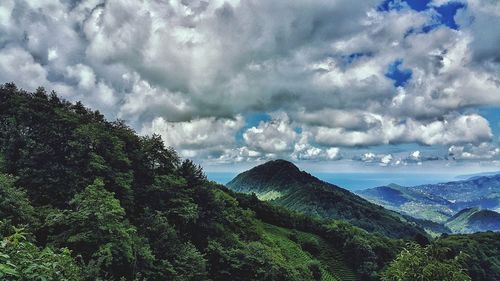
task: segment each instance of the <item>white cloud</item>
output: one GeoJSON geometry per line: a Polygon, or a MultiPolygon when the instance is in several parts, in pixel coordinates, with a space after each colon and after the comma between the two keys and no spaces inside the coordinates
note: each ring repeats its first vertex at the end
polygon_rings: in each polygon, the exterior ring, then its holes
{"type": "Polygon", "coordinates": [[[11,48],[0,49],[0,76],[3,82],[17,82],[18,86],[30,89],[35,89],[40,86],[45,86],[48,84],[47,77],[47,70],[43,66],[36,62],[30,53],[21,48],[11,47],[11,48]]]}
{"type": "Polygon", "coordinates": [[[223,150],[225,147],[234,145],[236,132],[242,128],[244,122],[242,117],[240,116],[233,119],[202,118],[184,122],[171,122],[167,121],[161,117],[155,118],[151,123],[144,126],[142,130],[142,134],[150,134],[155,133],[161,135],[167,146],[171,146],[182,151],[184,150],[192,155],[196,154],[196,150],[202,150],[212,149],[223,150]]]}
{"type": "Polygon", "coordinates": [[[332,128],[321,126],[306,128],[313,133],[315,141],[323,145],[342,146],[365,146],[387,144],[392,144],[414,142],[427,145],[448,144],[473,142],[477,143],[491,140],[492,134],[488,121],[482,117],[476,114],[469,115],[445,116],[443,120],[436,120],[427,122],[410,119],[400,120],[378,116],[378,123],[365,131],[358,131],[346,130],[343,128],[332,128]]]}
{"type": "Polygon", "coordinates": [[[293,150],[293,144],[297,138],[297,134],[292,127],[286,115],[282,115],[268,122],[260,122],[258,126],[247,129],[243,134],[243,138],[246,144],[251,148],[270,153],[279,153],[293,150]]]}
{"type": "Polygon", "coordinates": [[[183,94],[178,92],[173,92],[151,85],[148,81],[141,79],[137,73],[132,74],[124,74],[122,79],[130,85],[130,89],[125,95],[123,99],[123,104],[120,109],[119,118],[129,119],[133,121],[146,122],[159,116],[170,121],[185,121],[191,119],[195,110],[183,94]],[[143,110],[147,108],[149,110],[143,110]]]}
{"type": "Polygon", "coordinates": [[[296,160],[338,160],[343,159],[339,148],[335,147],[323,148],[317,147],[311,144],[309,138],[310,140],[310,134],[306,133],[301,133],[299,140],[295,143],[293,153],[292,151],[291,157],[296,160]]]}
{"type": "Polygon", "coordinates": [[[450,146],[448,150],[449,157],[458,160],[500,160],[500,148],[492,144],[488,143],[482,143],[478,145],[468,144],[463,146],[455,145],[450,146]]]}
{"type": "MultiPolygon", "coordinates": [[[[473,111],[475,107],[500,105],[500,35],[493,26],[500,25],[500,1],[469,0],[455,17],[461,30],[453,30],[443,26],[423,33],[424,26],[435,21],[433,13],[402,9],[385,12],[377,11],[380,0],[358,1],[256,1],[246,0],[224,1],[129,1],[109,0],[71,1],[48,0],[44,1],[4,0],[0,8],[0,83],[13,81],[28,91],[43,86],[73,101],[80,100],[112,118],[124,118],[144,133],[160,132],[168,144],[179,148],[185,155],[239,161],[277,156],[301,159],[340,159],[346,147],[353,147],[416,143],[426,145],[454,145],[467,151],[467,143],[478,145],[489,142],[493,137],[488,121],[473,111]],[[244,131],[242,142],[234,136],[246,125],[242,116],[251,112],[279,112],[283,114],[244,131]],[[386,76],[388,66],[401,59],[401,69],[411,70],[412,76],[403,87],[394,87],[394,81],[386,76]]],[[[381,155],[382,164],[409,161],[412,156],[381,155]]],[[[448,1],[434,0],[431,5],[438,6],[448,1]]],[[[422,161],[428,157],[422,148],[422,161]]]]}
{"type": "Polygon", "coordinates": [[[89,104],[93,106],[98,105],[105,107],[110,107],[115,106],[117,102],[117,98],[115,94],[114,89],[102,81],[98,81],[93,69],[86,65],[80,64],[75,65],[67,67],[65,75],[70,80],[75,80],[76,82],[75,89],[78,94],[86,99],[89,104]]]}
{"type": "Polygon", "coordinates": [[[367,152],[359,156],[354,157],[354,160],[358,160],[367,163],[372,164],[376,164],[380,166],[384,166],[395,165],[395,163],[399,164],[398,160],[394,158],[395,157],[391,154],[375,153],[371,152],[367,152]]]}

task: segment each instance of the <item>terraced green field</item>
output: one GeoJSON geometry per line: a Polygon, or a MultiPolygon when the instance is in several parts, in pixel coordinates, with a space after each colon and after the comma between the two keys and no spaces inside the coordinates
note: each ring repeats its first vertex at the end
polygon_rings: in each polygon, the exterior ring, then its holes
{"type": "Polygon", "coordinates": [[[261,226],[264,233],[265,243],[269,243],[280,249],[280,252],[275,254],[283,256],[287,263],[292,263],[294,268],[301,268],[308,267],[318,261],[321,261],[321,281],[353,281],[358,280],[354,272],[344,261],[340,252],[335,251],[329,243],[323,239],[315,235],[299,231],[287,229],[263,223],[261,226]]]}

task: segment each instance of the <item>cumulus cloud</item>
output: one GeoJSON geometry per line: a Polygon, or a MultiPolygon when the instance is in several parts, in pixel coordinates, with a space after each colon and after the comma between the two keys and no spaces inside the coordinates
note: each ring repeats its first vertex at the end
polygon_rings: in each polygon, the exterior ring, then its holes
{"type": "Polygon", "coordinates": [[[243,138],[246,144],[251,148],[270,153],[278,153],[293,150],[293,144],[297,138],[297,134],[290,124],[287,115],[282,115],[268,122],[260,122],[258,126],[247,129],[243,134],[243,138]]]}
{"type": "Polygon", "coordinates": [[[142,129],[142,134],[149,134],[153,133],[160,134],[163,138],[167,146],[171,146],[180,149],[181,153],[188,155],[196,156],[197,150],[201,149],[222,150],[227,146],[232,146],[235,142],[235,133],[243,127],[243,120],[241,116],[237,116],[236,119],[228,119],[202,118],[184,122],[170,122],[160,117],[156,118],[149,124],[145,125],[142,129]]]}
{"type": "Polygon", "coordinates": [[[46,69],[36,62],[31,54],[22,48],[14,47],[10,48],[5,48],[0,50],[0,78],[1,76],[4,82],[19,81],[19,86],[31,89],[36,89],[37,87],[47,85],[47,73],[46,69]]]}
{"type": "MultiPolygon", "coordinates": [[[[212,1],[130,1],[108,0],[74,1],[51,0],[47,1],[5,0],[0,7],[0,83],[13,81],[28,91],[42,85],[72,101],[79,100],[113,118],[123,118],[143,133],[160,133],[167,143],[183,151],[185,155],[230,162],[271,157],[289,157],[295,159],[343,159],[344,148],[414,143],[430,146],[447,145],[474,154],[468,144],[476,147],[490,143],[493,137],[488,121],[473,109],[482,106],[500,106],[500,34],[492,27],[500,24],[500,1],[468,0],[455,16],[459,30],[436,24],[436,12],[432,9],[418,12],[404,5],[385,11],[379,10],[380,0],[358,1],[262,1],[250,0],[212,1]],[[256,124],[246,125],[245,115],[252,112],[283,113],[256,124]],[[397,61],[399,69],[411,73],[404,83],[396,81],[387,72],[397,61]]],[[[384,153],[374,158],[379,163],[412,162],[408,152],[405,157],[384,153]]],[[[429,6],[438,7],[450,1],[435,0],[429,6]]],[[[427,159],[423,150],[421,160],[427,159]]]]}
{"type": "Polygon", "coordinates": [[[376,164],[380,166],[397,165],[401,163],[401,161],[400,160],[396,160],[394,156],[391,154],[375,153],[371,152],[367,152],[363,154],[358,156],[354,156],[353,160],[357,160],[365,163],[372,164],[376,164]]]}
{"type": "Polygon", "coordinates": [[[432,153],[428,152],[424,153],[419,150],[408,152],[387,153],[389,154],[382,153],[368,152],[359,155],[355,155],[352,159],[358,161],[363,162],[367,164],[376,165],[386,167],[404,166],[413,165],[422,165],[426,161],[434,161],[445,160],[445,155],[436,155],[432,153]]]}
{"type": "Polygon", "coordinates": [[[448,151],[449,157],[458,160],[496,160],[500,159],[500,148],[497,146],[490,143],[482,143],[478,145],[468,144],[463,146],[453,145],[449,147],[448,151]]]}
{"type": "Polygon", "coordinates": [[[314,137],[316,142],[326,145],[351,146],[365,146],[387,144],[393,144],[413,142],[428,145],[445,144],[464,143],[471,142],[476,143],[491,140],[492,134],[488,121],[482,117],[476,114],[466,115],[444,116],[445,120],[419,121],[408,118],[402,119],[387,118],[383,116],[372,116],[379,122],[373,122],[371,127],[365,130],[347,130],[342,127],[331,128],[324,126],[318,126],[308,127],[314,137]]]}
{"type": "Polygon", "coordinates": [[[306,133],[302,133],[299,142],[295,143],[293,152],[291,155],[293,159],[298,160],[338,160],[342,159],[342,155],[338,147],[332,147],[324,148],[315,146],[311,144],[309,139],[311,134],[306,133]]]}

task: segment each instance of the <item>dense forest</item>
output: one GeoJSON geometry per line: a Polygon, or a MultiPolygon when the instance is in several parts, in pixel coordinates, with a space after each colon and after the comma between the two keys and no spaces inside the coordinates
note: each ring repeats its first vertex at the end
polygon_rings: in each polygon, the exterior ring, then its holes
{"type": "Polygon", "coordinates": [[[275,280],[415,280],[415,276],[425,276],[428,280],[492,280],[500,274],[500,235],[491,233],[463,236],[444,236],[434,241],[421,234],[396,240],[375,232],[371,233],[344,221],[313,218],[261,201],[254,195],[239,194],[207,180],[201,168],[189,160],[182,160],[172,148],[165,147],[159,136],[139,136],[122,121],[109,122],[98,112],[87,109],[80,103],[72,104],[41,88],[32,93],[18,89],[13,83],[0,86],[0,237],[0,280],[275,280]]]}

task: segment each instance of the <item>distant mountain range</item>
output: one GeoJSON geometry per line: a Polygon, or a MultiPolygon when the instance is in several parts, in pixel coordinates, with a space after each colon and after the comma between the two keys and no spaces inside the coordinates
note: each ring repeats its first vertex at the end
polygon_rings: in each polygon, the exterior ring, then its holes
{"type": "Polygon", "coordinates": [[[392,237],[406,237],[422,233],[422,229],[415,227],[415,223],[411,223],[399,214],[372,203],[349,191],[332,184],[322,181],[306,172],[300,170],[293,163],[283,160],[275,160],[253,168],[240,174],[227,184],[229,188],[237,192],[248,193],[253,193],[259,198],[295,211],[316,217],[332,219],[341,219],[349,222],[368,231],[379,232],[392,237]]]}
{"type": "Polygon", "coordinates": [[[356,192],[361,196],[370,201],[385,207],[416,218],[428,220],[443,224],[448,227],[454,232],[463,232],[496,230],[495,225],[500,224],[500,220],[496,215],[500,209],[500,173],[495,175],[475,176],[465,180],[434,184],[429,184],[410,187],[406,187],[393,184],[368,189],[356,192]],[[465,226],[461,225],[458,220],[464,222],[463,215],[471,213],[474,210],[474,214],[470,217],[471,221],[467,220],[465,222],[471,225],[465,226]],[[497,224],[490,221],[497,219],[497,224]]]}
{"type": "Polygon", "coordinates": [[[452,230],[455,233],[473,233],[487,230],[492,231],[500,231],[500,213],[494,211],[488,210],[483,210],[476,208],[468,208],[459,212],[449,219],[445,224],[445,226],[452,230]]]}
{"type": "Polygon", "coordinates": [[[491,176],[495,175],[500,174],[500,171],[495,171],[491,172],[485,172],[469,174],[459,175],[454,178],[458,180],[463,180],[472,179],[478,177],[487,176],[491,176]]]}

